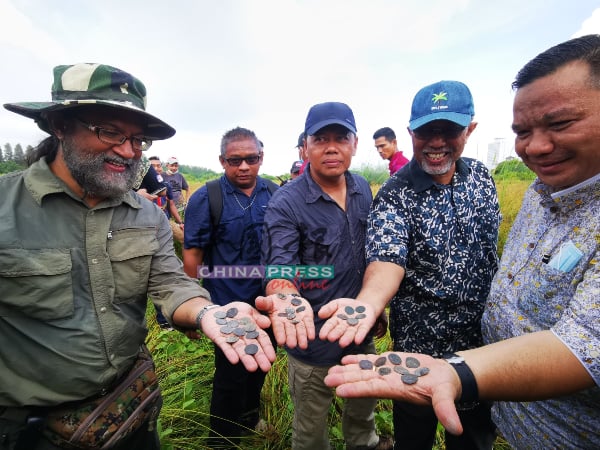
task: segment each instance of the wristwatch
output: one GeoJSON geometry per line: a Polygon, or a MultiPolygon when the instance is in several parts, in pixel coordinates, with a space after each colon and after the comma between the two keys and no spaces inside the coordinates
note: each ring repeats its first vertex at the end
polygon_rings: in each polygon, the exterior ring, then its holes
{"type": "Polygon", "coordinates": [[[196,329],[201,331],[203,332],[202,328],[201,327],[201,321],[203,317],[206,313],[209,310],[213,308],[219,307],[221,305],[211,304],[205,305],[198,313],[195,320],[196,324],[196,329]]]}
{"type": "Polygon", "coordinates": [[[447,361],[454,369],[458,374],[461,384],[461,397],[456,402],[457,409],[462,410],[471,409],[478,405],[479,401],[478,389],[476,380],[474,374],[466,363],[463,357],[454,353],[443,355],[443,359],[447,361]]]}

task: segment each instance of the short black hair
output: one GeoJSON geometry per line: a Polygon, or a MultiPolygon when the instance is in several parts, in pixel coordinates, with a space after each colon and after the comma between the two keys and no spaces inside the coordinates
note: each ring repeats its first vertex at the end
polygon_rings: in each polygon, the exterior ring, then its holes
{"type": "Polygon", "coordinates": [[[381,137],[385,137],[387,141],[391,142],[392,140],[396,139],[396,136],[394,130],[389,127],[385,127],[378,129],[373,135],[373,139],[375,140],[381,137]]]}
{"type": "Polygon", "coordinates": [[[596,34],[591,34],[569,40],[554,46],[541,53],[527,63],[518,73],[511,87],[515,90],[531,83],[536,80],[551,74],[567,64],[576,61],[583,61],[588,63],[590,67],[591,80],[596,88],[600,88],[600,35],[596,34]]]}

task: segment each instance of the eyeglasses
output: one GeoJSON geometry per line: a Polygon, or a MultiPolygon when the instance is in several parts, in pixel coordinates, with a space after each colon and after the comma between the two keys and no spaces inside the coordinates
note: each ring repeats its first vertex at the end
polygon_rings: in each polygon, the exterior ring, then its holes
{"type": "Polygon", "coordinates": [[[238,157],[228,158],[224,158],[225,160],[230,166],[237,167],[241,165],[244,160],[248,165],[255,165],[260,161],[262,154],[258,154],[260,155],[255,155],[243,158],[238,157]]]}
{"type": "Polygon", "coordinates": [[[117,131],[107,129],[87,123],[78,118],[74,119],[89,130],[95,133],[101,142],[112,145],[122,145],[125,141],[130,140],[132,145],[132,148],[137,151],[146,151],[152,144],[152,140],[145,137],[134,136],[128,137],[117,131]]]}
{"type": "Polygon", "coordinates": [[[455,139],[459,137],[466,129],[466,127],[457,127],[435,128],[429,128],[421,127],[413,130],[413,134],[417,139],[426,141],[431,139],[436,136],[440,136],[446,139],[455,139]]]}

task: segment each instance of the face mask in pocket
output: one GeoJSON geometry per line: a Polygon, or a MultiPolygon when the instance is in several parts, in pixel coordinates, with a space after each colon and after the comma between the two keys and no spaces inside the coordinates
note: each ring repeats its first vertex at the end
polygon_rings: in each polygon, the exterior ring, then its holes
{"type": "Polygon", "coordinates": [[[569,241],[561,246],[557,254],[548,262],[548,266],[556,270],[567,272],[571,271],[577,264],[584,254],[576,247],[572,241],[569,241]]]}

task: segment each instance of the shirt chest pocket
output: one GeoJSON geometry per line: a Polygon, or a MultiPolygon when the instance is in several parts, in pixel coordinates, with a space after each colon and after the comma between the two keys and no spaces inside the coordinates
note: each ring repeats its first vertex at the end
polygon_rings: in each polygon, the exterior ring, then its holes
{"type": "Polygon", "coordinates": [[[147,294],[148,281],[150,274],[152,258],[159,248],[159,244],[154,228],[131,228],[111,232],[111,237],[108,241],[107,249],[111,263],[115,290],[114,303],[145,301],[147,294]]]}
{"type": "Polygon", "coordinates": [[[72,315],[74,310],[73,297],[73,288],[71,275],[72,263],[69,249],[0,249],[0,316],[6,317],[23,315],[42,320],[50,320],[64,318],[72,315]]]}

